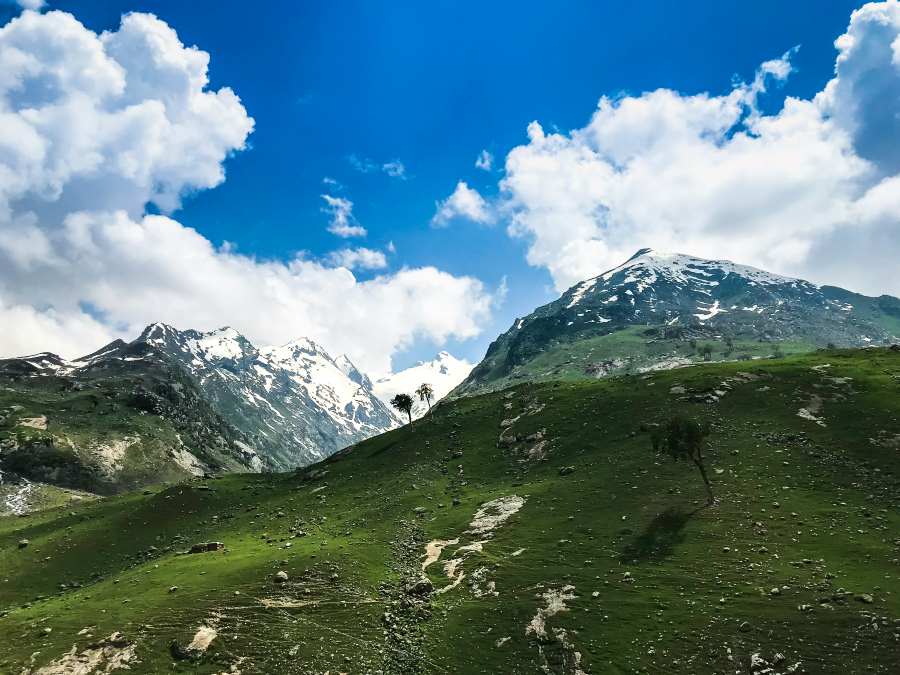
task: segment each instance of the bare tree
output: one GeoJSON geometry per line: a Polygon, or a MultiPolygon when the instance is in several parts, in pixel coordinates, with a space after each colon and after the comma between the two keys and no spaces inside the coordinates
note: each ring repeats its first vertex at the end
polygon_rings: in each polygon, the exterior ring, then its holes
{"type": "Polygon", "coordinates": [[[420,400],[427,403],[429,414],[431,411],[431,401],[434,395],[433,389],[429,383],[422,383],[415,392],[418,396],[420,400]]]}

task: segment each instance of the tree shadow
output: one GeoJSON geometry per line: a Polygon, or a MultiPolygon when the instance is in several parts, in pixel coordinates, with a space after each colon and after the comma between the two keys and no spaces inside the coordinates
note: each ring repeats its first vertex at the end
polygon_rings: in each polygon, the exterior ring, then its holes
{"type": "Polygon", "coordinates": [[[651,561],[660,561],[672,555],[675,549],[685,538],[683,530],[688,521],[697,511],[687,512],[677,507],[672,507],[657,515],[648,525],[645,530],[626,545],[619,557],[621,562],[636,563],[651,561]]]}

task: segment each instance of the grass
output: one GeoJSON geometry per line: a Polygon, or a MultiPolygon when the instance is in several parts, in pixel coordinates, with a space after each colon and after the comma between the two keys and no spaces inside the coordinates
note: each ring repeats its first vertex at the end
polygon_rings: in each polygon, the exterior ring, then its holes
{"type": "Polygon", "coordinates": [[[891,673],[900,659],[900,539],[900,354],[886,350],[824,352],[776,360],[705,364],[683,369],[599,380],[536,383],[439,405],[431,417],[359,444],[341,457],[317,466],[328,474],[234,475],[167,486],[0,521],[0,672],[28,672],[120,630],[135,646],[134,673],[181,672],[339,672],[532,673],[544,668],[557,673],[703,673],[748,672],[752,653],[771,661],[777,654],[807,673],[891,673]],[[677,412],[711,422],[713,430],[707,454],[718,505],[705,509],[703,484],[693,467],[655,457],[642,427],[677,412]],[[429,602],[411,601],[403,586],[418,575],[427,541],[456,539],[426,572],[438,591],[450,585],[442,563],[461,557],[465,577],[457,587],[431,595],[429,602]],[[510,494],[524,498],[524,506],[485,538],[466,532],[480,504],[510,494]],[[219,633],[207,653],[192,660],[174,660],[170,644],[186,645],[200,624],[213,625],[219,633]],[[182,553],[194,542],[224,541],[225,551],[193,555],[182,553]],[[797,415],[818,397],[821,425],[797,415]],[[554,592],[567,598],[558,614],[546,609],[554,592]],[[544,636],[525,631],[537,614],[544,619],[544,636]],[[700,393],[723,391],[716,403],[698,403],[700,393]],[[290,575],[285,585],[271,579],[279,569],[290,575]],[[481,550],[459,551],[481,540],[481,550]]]}
{"type": "Polygon", "coordinates": [[[562,338],[550,344],[523,364],[516,366],[507,374],[499,377],[491,376],[483,382],[468,386],[467,392],[489,390],[496,391],[526,381],[573,381],[610,374],[620,375],[641,373],[661,362],[677,360],[686,363],[768,359],[777,356],[807,353],[815,350],[815,345],[797,340],[773,342],[736,339],[727,343],[721,336],[711,335],[694,339],[663,337],[664,326],[629,326],[615,332],[588,338],[568,339],[562,338]],[[704,352],[705,346],[709,348],[708,359],[704,352]]]}

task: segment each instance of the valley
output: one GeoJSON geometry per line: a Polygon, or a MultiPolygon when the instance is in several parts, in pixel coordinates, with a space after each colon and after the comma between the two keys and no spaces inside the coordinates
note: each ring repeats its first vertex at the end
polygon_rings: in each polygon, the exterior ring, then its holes
{"type": "Polygon", "coordinates": [[[747,363],[718,363],[590,381],[538,382],[440,403],[430,416],[350,447],[319,464],[291,473],[203,477],[0,521],[0,635],[0,671],[55,674],[84,661],[97,673],[127,666],[131,672],[611,673],[654,672],[889,673],[900,657],[898,501],[900,497],[900,351],[875,349],[833,350],[747,363]],[[710,423],[707,458],[716,504],[706,508],[702,483],[693,467],[654,455],[647,430],[676,412],[710,423]],[[222,548],[201,553],[186,552],[200,542],[222,542],[222,548]]]}

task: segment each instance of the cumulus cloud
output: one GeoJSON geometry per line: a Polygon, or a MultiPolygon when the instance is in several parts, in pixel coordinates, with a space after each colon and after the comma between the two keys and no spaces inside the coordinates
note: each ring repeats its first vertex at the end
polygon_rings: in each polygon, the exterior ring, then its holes
{"type": "MultiPolygon", "coordinates": [[[[405,269],[360,282],[349,267],[375,264],[378,256],[356,250],[340,267],[299,256],[287,261],[255,259],[227,245],[217,248],[205,236],[169,217],[188,193],[218,185],[224,178],[224,159],[243,148],[254,123],[231,89],[209,90],[208,53],[182,44],[170,26],[148,14],[126,14],[118,30],[96,35],[68,14],[56,11],[42,15],[29,11],[0,29],[0,326],[0,355],[52,350],[70,358],[93,350],[113,337],[132,337],[146,324],[156,320],[201,330],[231,324],[259,343],[280,343],[305,334],[337,353],[345,352],[376,376],[389,371],[391,355],[423,337],[438,342],[477,335],[491,310],[491,294],[474,278],[453,276],[432,267],[405,269]],[[163,215],[148,215],[147,203],[153,203],[163,215]]],[[[353,229],[352,204],[329,195],[325,200],[335,221],[353,229]]]]}
{"type": "Polygon", "coordinates": [[[46,4],[45,0],[16,0],[16,2],[21,8],[29,10],[34,10],[36,11],[42,9],[46,4]]]}
{"type": "Polygon", "coordinates": [[[330,263],[336,266],[344,267],[351,270],[356,269],[372,270],[386,268],[388,263],[385,255],[383,252],[363,247],[357,248],[347,248],[334,251],[328,255],[328,259],[330,263]]]}
{"type": "Polygon", "coordinates": [[[476,159],[475,167],[488,172],[492,170],[494,158],[490,152],[483,149],[476,159]]]}
{"type": "Polygon", "coordinates": [[[900,150],[900,4],[894,1],[868,4],[853,13],[847,32],[835,42],[838,52],[834,77],[813,100],[787,96],[779,111],[763,115],[756,103],[769,86],[789,76],[791,53],[762,64],[752,81],[720,95],[705,93],[688,95],[663,88],[636,96],[603,97],[587,125],[567,133],[547,133],[537,121],[528,126],[528,143],[513,149],[506,157],[500,208],[510,217],[509,235],[526,241],[528,263],[549,269],[558,291],[616,265],[644,246],[726,258],[871,293],[900,292],[896,261],[900,256],[900,214],[898,203],[900,150]]]}
{"type": "Polygon", "coordinates": [[[327,204],[322,210],[330,215],[330,221],[328,231],[342,238],[361,237],[367,235],[367,230],[358,223],[352,214],[353,202],[345,198],[322,194],[322,198],[327,204]]]}
{"type": "Polygon", "coordinates": [[[436,203],[436,212],[431,221],[433,226],[442,226],[457,218],[463,218],[482,224],[493,222],[494,216],[488,204],[478,191],[468,186],[466,182],[459,181],[453,193],[445,199],[436,203]]]}

